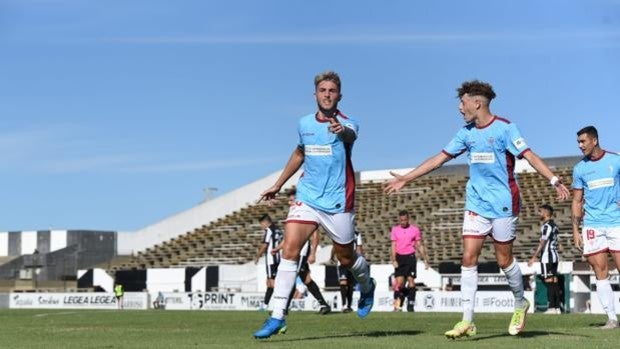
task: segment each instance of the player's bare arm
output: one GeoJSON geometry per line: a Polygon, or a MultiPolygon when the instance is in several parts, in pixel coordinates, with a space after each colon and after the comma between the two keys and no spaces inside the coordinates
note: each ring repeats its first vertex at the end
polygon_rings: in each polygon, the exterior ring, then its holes
{"type": "Polygon", "coordinates": [[[255,264],[257,264],[260,258],[267,250],[267,244],[261,244],[261,246],[260,246],[256,256],[255,259],[255,264]]]}
{"type": "Polygon", "coordinates": [[[425,244],[424,244],[423,240],[418,240],[416,243],[416,250],[418,250],[424,261],[425,265],[425,269],[429,269],[430,267],[428,252],[425,244]]]}
{"type": "Polygon", "coordinates": [[[538,257],[537,257],[540,253],[545,244],[545,240],[541,239],[533,255],[529,261],[528,262],[528,266],[532,266],[534,263],[538,261],[538,257]]]}
{"type": "Polygon", "coordinates": [[[281,249],[282,251],[283,245],[283,241],[279,243],[276,247],[272,249],[271,254],[273,255],[277,254],[281,249]]]}
{"type": "Polygon", "coordinates": [[[583,189],[573,189],[573,196],[571,208],[574,246],[581,251],[582,251],[583,242],[579,228],[581,224],[583,213],[583,189]]]}
{"type": "Polygon", "coordinates": [[[556,191],[558,200],[560,201],[564,201],[569,198],[570,192],[566,186],[562,183],[562,179],[554,174],[540,157],[531,150],[526,152],[523,156],[534,169],[540,174],[547,178],[556,191]]]}
{"type": "Polygon", "coordinates": [[[452,157],[442,152],[426,160],[416,168],[404,175],[400,175],[391,171],[390,173],[394,178],[387,182],[384,188],[384,193],[389,194],[400,191],[407,183],[433,171],[438,168],[451,159],[452,157]]]}
{"type": "Polygon", "coordinates": [[[396,259],[396,242],[394,241],[391,242],[390,259],[391,261],[394,267],[394,268],[398,268],[398,263],[396,259]]]}
{"type": "Polygon", "coordinates": [[[257,203],[264,200],[269,203],[276,198],[275,197],[282,187],[299,169],[302,165],[304,161],[304,153],[302,148],[298,146],[293,152],[280,176],[274,185],[261,193],[261,196],[257,203]]]}

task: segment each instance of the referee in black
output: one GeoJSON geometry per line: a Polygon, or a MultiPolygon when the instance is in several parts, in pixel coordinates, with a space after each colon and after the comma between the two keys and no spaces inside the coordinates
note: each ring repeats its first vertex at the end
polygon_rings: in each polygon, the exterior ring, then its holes
{"type": "Polygon", "coordinates": [[[538,257],[540,260],[542,277],[547,286],[548,301],[549,303],[546,314],[561,314],[560,306],[561,300],[561,289],[558,280],[558,265],[559,261],[558,246],[558,238],[559,230],[553,219],[554,210],[553,207],[547,204],[543,204],[539,208],[540,217],[542,221],[540,242],[533,256],[528,263],[530,266],[537,261],[538,257]]]}

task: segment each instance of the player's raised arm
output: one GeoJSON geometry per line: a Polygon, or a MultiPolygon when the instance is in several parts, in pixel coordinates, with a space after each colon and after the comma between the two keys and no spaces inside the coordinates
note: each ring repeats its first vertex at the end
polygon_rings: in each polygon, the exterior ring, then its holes
{"type": "Polygon", "coordinates": [[[453,158],[444,152],[442,152],[426,160],[416,168],[404,175],[400,175],[391,171],[390,173],[394,178],[387,182],[384,188],[384,193],[389,194],[400,191],[407,183],[432,171],[442,166],[446,162],[453,158]]]}
{"type": "Polygon", "coordinates": [[[350,127],[344,125],[334,116],[329,119],[330,126],[329,127],[330,131],[339,136],[341,140],[345,143],[352,143],[357,139],[357,135],[354,129],[350,127]]]}
{"type": "Polygon", "coordinates": [[[302,165],[304,161],[304,153],[302,148],[299,145],[293,152],[290,157],[284,169],[275,184],[271,187],[261,193],[261,196],[257,203],[263,200],[269,202],[274,199],[277,194],[281,189],[284,184],[296,173],[302,165]]]}
{"type": "Polygon", "coordinates": [[[561,201],[567,200],[570,195],[570,192],[562,182],[562,179],[554,174],[540,157],[531,150],[523,154],[523,156],[534,169],[539,173],[549,180],[550,184],[553,186],[556,191],[558,200],[561,201]]]}

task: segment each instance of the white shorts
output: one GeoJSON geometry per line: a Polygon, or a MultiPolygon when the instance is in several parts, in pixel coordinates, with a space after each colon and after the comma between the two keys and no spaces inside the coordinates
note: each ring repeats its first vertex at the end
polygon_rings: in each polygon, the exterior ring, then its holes
{"type": "Polygon", "coordinates": [[[582,229],[583,251],[583,256],[588,256],[604,252],[620,253],[620,226],[614,227],[590,227],[584,226],[582,229]]]}
{"type": "Polygon", "coordinates": [[[489,233],[496,243],[511,243],[516,237],[516,229],[518,222],[518,217],[506,217],[489,219],[470,211],[465,211],[464,215],[462,236],[465,238],[477,238],[484,239],[489,233]]]}
{"type": "Polygon", "coordinates": [[[335,242],[339,244],[348,244],[355,240],[354,218],[355,216],[353,212],[339,213],[328,213],[313,208],[301,202],[297,201],[290,209],[285,223],[292,223],[313,224],[322,226],[330,238],[335,242]]]}

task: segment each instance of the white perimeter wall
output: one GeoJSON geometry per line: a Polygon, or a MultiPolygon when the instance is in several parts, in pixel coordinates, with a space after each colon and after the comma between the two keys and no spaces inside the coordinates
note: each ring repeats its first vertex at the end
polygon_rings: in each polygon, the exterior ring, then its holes
{"type": "Polygon", "coordinates": [[[196,274],[195,273],[191,280],[191,288],[192,292],[203,292],[207,290],[205,290],[206,284],[206,268],[202,267],[204,268],[200,269],[196,274]]]}
{"type": "Polygon", "coordinates": [[[65,230],[52,230],[50,234],[50,252],[58,250],[67,247],[67,231],[65,230]]]}
{"type": "Polygon", "coordinates": [[[32,254],[35,250],[37,247],[37,231],[22,231],[21,234],[21,251],[20,255],[28,254],[32,254]]]}
{"type": "MultiPolygon", "coordinates": [[[[114,292],[113,287],[114,289],[114,279],[103,269],[94,268],[96,269],[92,269],[93,273],[93,286],[99,286],[105,290],[105,291],[110,293],[114,292]]],[[[88,270],[83,269],[77,271],[77,279],[81,278],[88,270]]]]}
{"type": "Polygon", "coordinates": [[[4,257],[8,256],[8,244],[9,246],[8,237],[8,232],[0,232],[0,257],[4,257]]]}
{"type": "MultiPolygon", "coordinates": [[[[32,254],[37,247],[38,243],[38,231],[20,231],[20,238],[19,255],[27,255],[32,254]]],[[[50,236],[50,252],[51,252],[67,247],[67,230],[57,230],[55,231],[51,231],[50,236]]],[[[0,257],[7,257],[9,254],[9,232],[0,232],[0,257]]]]}
{"type": "Polygon", "coordinates": [[[152,269],[147,269],[147,288],[149,291],[162,292],[185,292],[185,268],[154,268],[152,269]]]}

